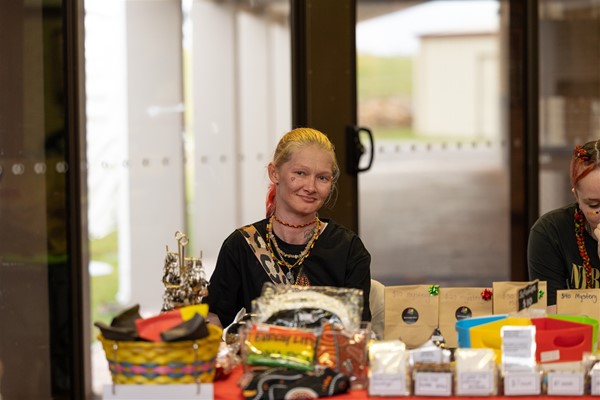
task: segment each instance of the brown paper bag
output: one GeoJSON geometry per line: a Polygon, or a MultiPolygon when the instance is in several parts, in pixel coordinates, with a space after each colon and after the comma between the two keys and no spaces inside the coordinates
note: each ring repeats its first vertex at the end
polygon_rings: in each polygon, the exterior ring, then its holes
{"type": "MultiPolygon", "coordinates": [[[[526,282],[520,282],[510,281],[508,282],[493,282],[493,314],[504,314],[513,313],[518,311],[518,290],[523,288],[530,284],[534,283],[534,281],[526,282]]],[[[529,309],[539,309],[546,310],[547,304],[547,281],[538,281],[538,291],[542,290],[543,294],[542,297],[538,299],[537,303],[533,304],[529,309]]]]}
{"type": "Polygon", "coordinates": [[[482,293],[486,288],[441,288],[439,294],[439,328],[445,342],[447,348],[455,348],[459,345],[455,326],[457,321],[467,318],[479,316],[491,315],[493,311],[493,304],[491,298],[487,301],[482,297],[482,293]]]}
{"type": "Polygon", "coordinates": [[[569,290],[557,290],[557,314],[577,315],[586,316],[600,321],[600,289],[573,289],[569,290]]]}
{"type": "Polygon", "coordinates": [[[406,285],[404,286],[386,286],[384,294],[384,339],[398,339],[405,343],[408,349],[419,347],[429,340],[437,327],[438,321],[438,312],[439,296],[434,296],[429,293],[429,289],[430,285],[406,285]]]}

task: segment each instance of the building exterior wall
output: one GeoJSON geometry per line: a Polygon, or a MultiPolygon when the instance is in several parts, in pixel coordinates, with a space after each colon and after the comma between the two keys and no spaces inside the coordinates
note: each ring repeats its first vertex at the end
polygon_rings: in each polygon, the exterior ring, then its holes
{"type": "Polygon", "coordinates": [[[415,90],[414,127],[417,134],[433,137],[488,139],[500,139],[500,108],[499,47],[496,35],[484,34],[478,35],[470,35],[422,36],[416,60],[414,83],[415,90]]]}

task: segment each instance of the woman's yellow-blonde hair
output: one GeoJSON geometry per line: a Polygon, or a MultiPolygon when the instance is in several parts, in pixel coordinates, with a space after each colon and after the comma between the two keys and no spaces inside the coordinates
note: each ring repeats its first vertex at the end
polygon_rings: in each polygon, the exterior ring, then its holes
{"type": "MultiPolygon", "coordinates": [[[[274,152],[272,163],[277,168],[289,161],[296,152],[308,146],[316,145],[320,148],[330,153],[332,158],[332,189],[329,197],[326,203],[330,202],[335,191],[335,185],[339,177],[340,172],[336,157],[334,145],[325,134],[318,130],[312,128],[303,127],[292,130],[286,133],[279,141],[274,152]]],[[[268,190],[266,205],[266,213],[267,217],[273,215],[275,208],[275,185],[271,183],[268,190]]]]}

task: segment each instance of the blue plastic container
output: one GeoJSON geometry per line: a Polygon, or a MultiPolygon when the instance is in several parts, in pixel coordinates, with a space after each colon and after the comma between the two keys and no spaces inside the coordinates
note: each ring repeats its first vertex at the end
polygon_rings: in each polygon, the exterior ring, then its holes
{"type": "Polygon", "coordinates": [[[475,317],[463,319],[456,322],[455,327],[457,332],[457,336],[458,348],[471,348],[470,333],[469,329],[475,326],[503,319],[508,316],[505,314],[499,314],[497,315],[492,315],[475,317]]]}

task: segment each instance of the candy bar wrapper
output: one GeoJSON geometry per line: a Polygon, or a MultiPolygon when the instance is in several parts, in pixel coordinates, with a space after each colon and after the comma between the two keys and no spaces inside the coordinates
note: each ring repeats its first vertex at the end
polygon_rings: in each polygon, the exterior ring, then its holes
{"type": "Polygon", "coordinates": [[[465,348],[459,348],[454,351],[455,362],[454,393],[458,396],[495,396],[498,392],[498,371],[495,359],[497,354],[491,349],[479,348],[475,349],[465,348]]]}
{"type": "Polygon", "coordinates": [[[408,354],[405,344],[398,340],[384,340],[371,343],[369,347],[369,385],[368,390],[369,396],[409,396],[411,393],[411,382],[408,361],[408,354]]]}
{"type": "Polygon", "coordinates": [[[397,339],[405,343],[408,349],[415,349],[428,341],[438,326],[439,304],[439,296],[430,292],[430,285],[405,285],[403,286],[386,286],[384,294],[385,301],[384,322],[384,340],[391,340],[397,339]]]}
{"type": "Polygon", "coordinates": [[[315,350],[317,339],[315,332],[311,330],[278,326],[265,324],[254,324],[242,329],[243,338],[242,351],[242,359],[245,367],[283,367],[303,371],[308,371],[314,369],[315,359],[315,350]]]}

